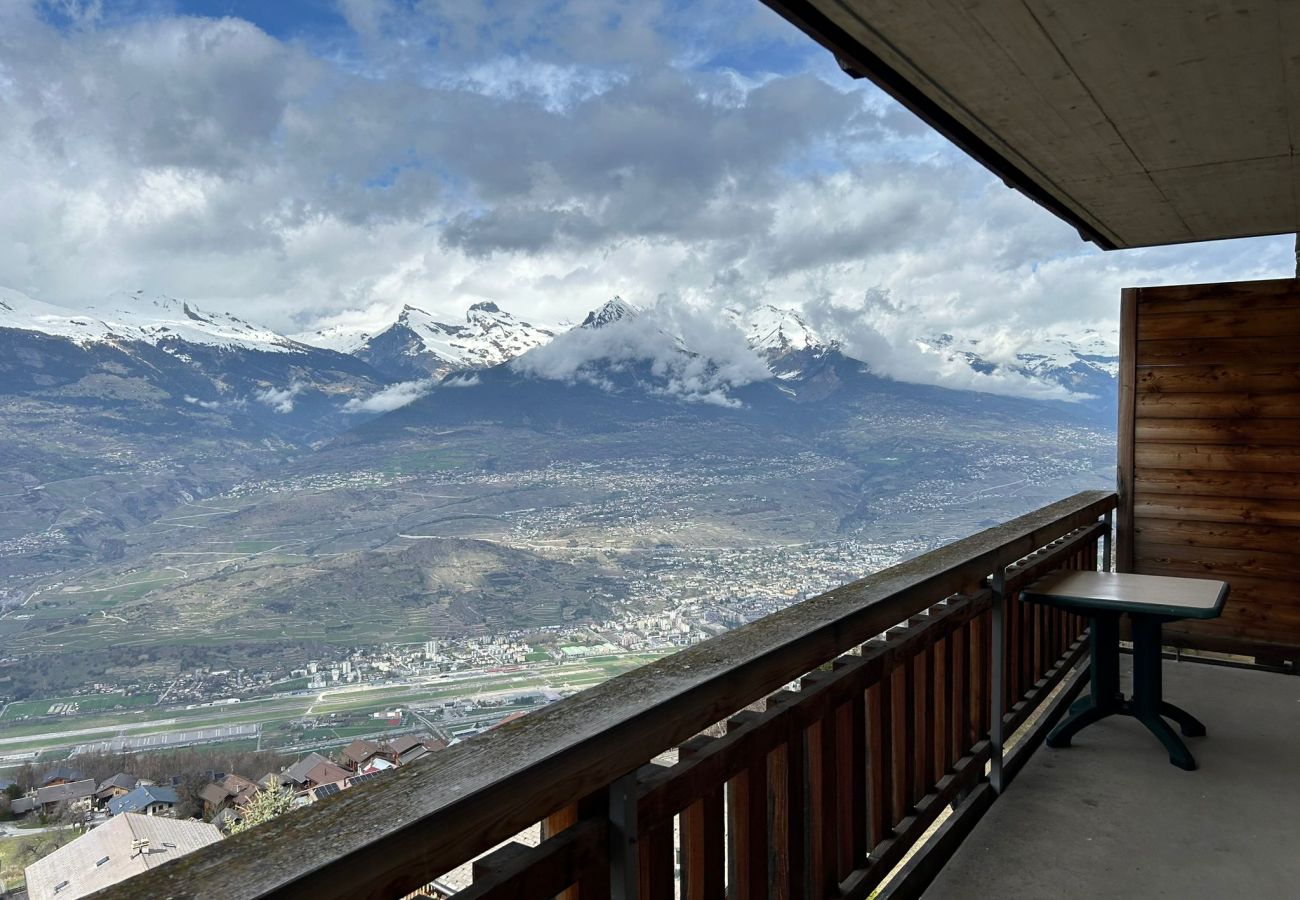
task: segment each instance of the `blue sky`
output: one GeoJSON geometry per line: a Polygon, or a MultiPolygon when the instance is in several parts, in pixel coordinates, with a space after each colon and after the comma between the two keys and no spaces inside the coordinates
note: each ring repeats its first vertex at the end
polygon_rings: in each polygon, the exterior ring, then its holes
{"type": "Polygon", "coordinates": [[[4,2],[0,3],[0,224],[0,283],[48,302],[84,307],[119,289],[165,292],[292,332],[336,322],[380,322],[408,302],[453,319],[480,299],[543,322],[574,320],[615,293],[642,305],[671,304],[706,317],[727,305],[797,307],[886,369],[919,364],[898,350],[931,333],[978,335],[1008,349],[1046,334],[1113,330],[1121,286],[1288,276],[1294,261],[1289,237],[1104,254],[955,150],[869,84],[845,77],[827,54],[756,0],[460,0],[300,2],[4,2]]]}

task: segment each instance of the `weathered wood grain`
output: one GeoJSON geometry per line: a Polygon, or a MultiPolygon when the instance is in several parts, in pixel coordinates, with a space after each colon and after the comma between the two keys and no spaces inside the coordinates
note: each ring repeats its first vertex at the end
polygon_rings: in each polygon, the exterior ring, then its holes
{"type": "Polygon", "coordinates": [[[1202,339],[1286,336],[1300,336],[1300,302],[1288,302],[1269,307],[1267,316],[1260,316],[1257,309],[1184,312],[1154,312],[1148,308],[1143,310],[1137,324],[1137,341],[1193,338],[1202,339]]]}
{"type": "Polygon", "coordinates": [[[1271,418],[1293,420],[1300,418],[1300,392],[1258,394],[1219,392],[1194,393],[1170,393],[1140,392],[1135,397],[1137,420],[1158,418],[1247,419],[1271,418]]]}
{"type": "Polygon", "coordinates": [[[1300,364],[1264,365],[1246,359],[1229,364],[1194,364],[1171,366],[1136,365],[1135,369],[1136,389],[1140,392],[1159,392],[1166,393],[1223,391],[1233,393],[1262,394],[1295,392],[1300,384],[1300,364]]]}

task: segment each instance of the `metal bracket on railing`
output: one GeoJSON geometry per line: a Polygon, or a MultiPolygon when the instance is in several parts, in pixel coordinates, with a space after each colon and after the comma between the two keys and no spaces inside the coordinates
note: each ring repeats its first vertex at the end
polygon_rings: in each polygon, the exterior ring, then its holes
{"type": "Polygon", "coordinates": [[[1000,794],[1003,788],[1003,754],[1004,730],[1003,715],[1005,683],[1005,567],[1000,567],[992,576],[991,637],[990,742],[990,769],[989,782],[995,793],[1000,794]]]}
{"type": "Polygon", "coordinates": [[[635,771],[625,775],[611,783],[609,787],[609,815],[608,819],[610,891],[610,900],[634,900],[639,894],[639,852],[637,842],[637,815],[638,783],[635,771]]]}

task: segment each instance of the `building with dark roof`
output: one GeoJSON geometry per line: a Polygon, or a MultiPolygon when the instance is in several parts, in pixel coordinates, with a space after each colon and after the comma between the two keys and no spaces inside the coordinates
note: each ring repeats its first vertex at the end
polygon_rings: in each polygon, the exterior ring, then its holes
{"type": "Polygon", "coordinates": [[[172,815],[180,800],[176,791],[169,787],[153,785],[142,785],[128,793],[112,800],[107,804],[110,816],[116,816],[127,812],[153,816],[158,815],[172,815]]]}

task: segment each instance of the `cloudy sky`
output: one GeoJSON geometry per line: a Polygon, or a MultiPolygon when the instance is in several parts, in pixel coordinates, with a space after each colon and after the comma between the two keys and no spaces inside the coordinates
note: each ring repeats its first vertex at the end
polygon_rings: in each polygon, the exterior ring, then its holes
{"type": "Polygon", "coordinates": [[[1112,326],[1122,285],[1290,276],[1295,261],[1289,237],[1104,254],[970,161],[867,83],[850,81],[819,48],[755,0],[415,0],[107,2],[0,0],[0,283],[49,302],[78,308],[124,288],[166,293],[294,333],[332,322],[375,320],[408,302],[454,319],[480,299],[541,322],[574,320],[615,293],[644,306],[672,303],[705,317],[720,306],[791,305],[842,331],[862,330],[877,347],[921,333],[999,334],[1012,342],[1040,331],[1112,326]]]}

